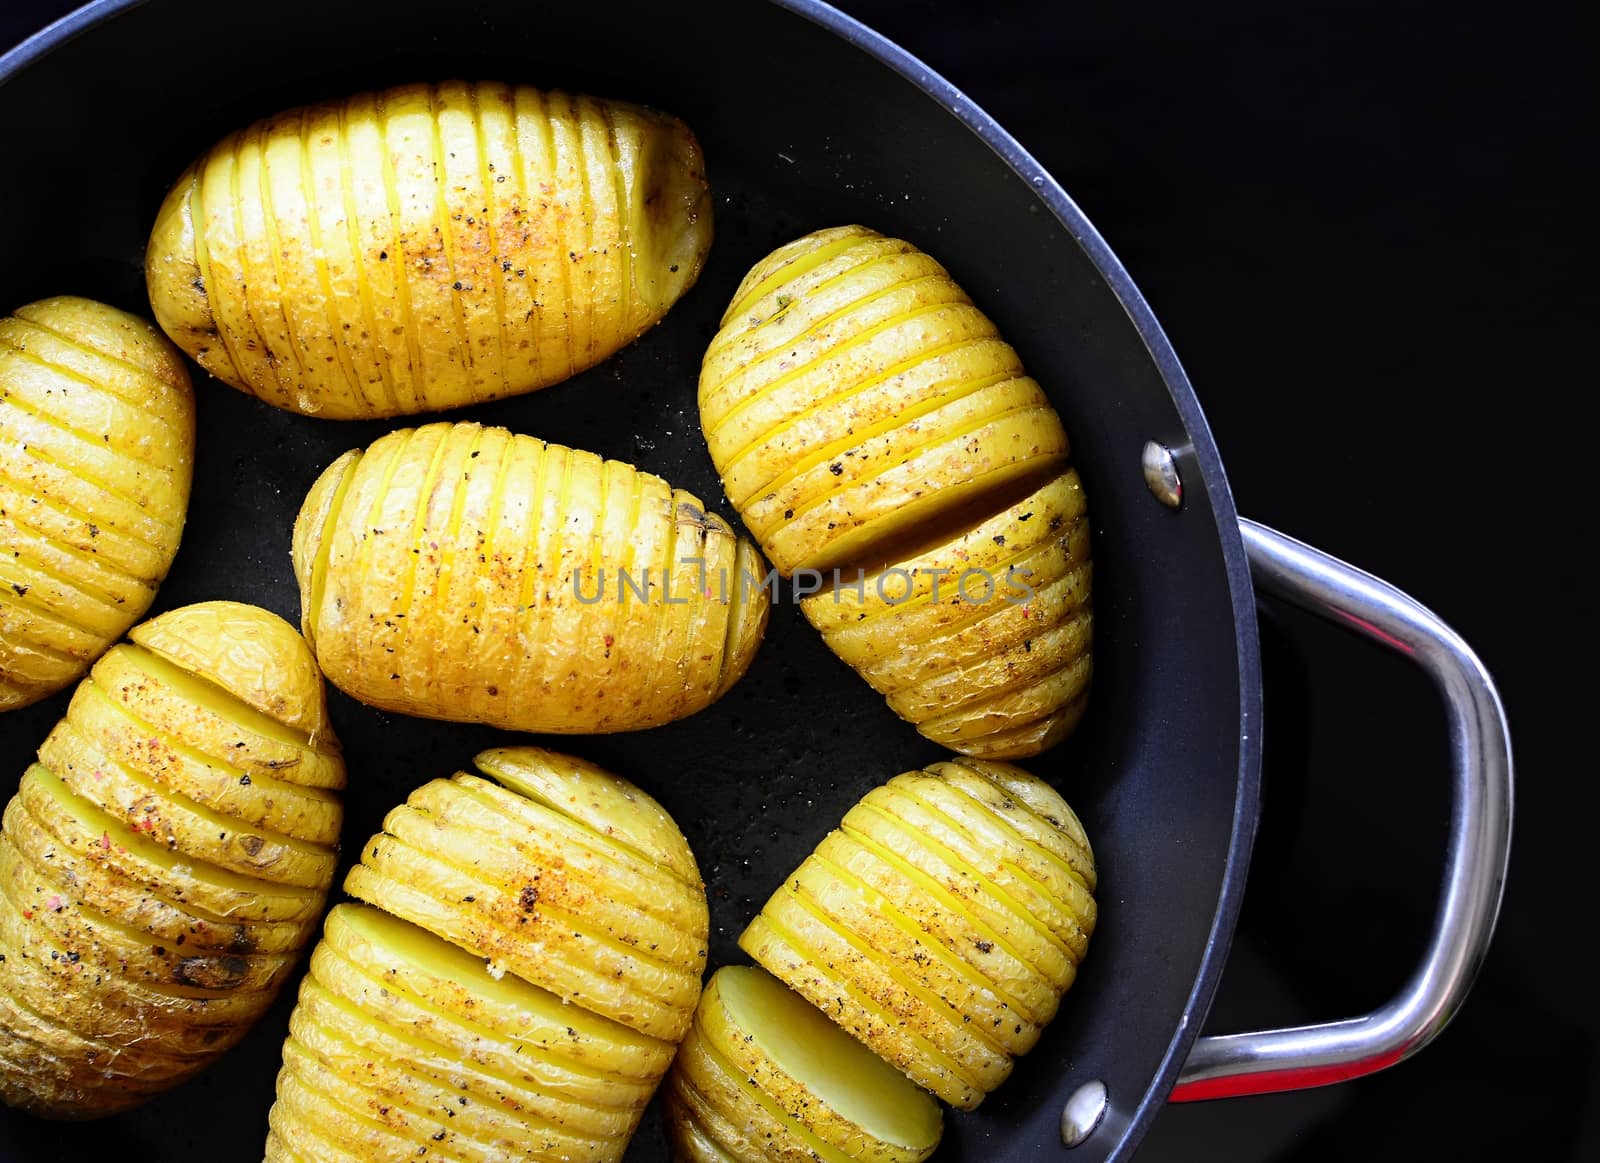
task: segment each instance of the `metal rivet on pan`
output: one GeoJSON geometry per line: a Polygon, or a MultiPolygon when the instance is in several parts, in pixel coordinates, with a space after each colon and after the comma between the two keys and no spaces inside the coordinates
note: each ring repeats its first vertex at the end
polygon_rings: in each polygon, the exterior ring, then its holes
{"type": "Polygon", "coordinates": [[[1065,1147],[1072,1148],[1084,1143],[1100,1124],[1106,1113],[1108,1105],[1108,1093],[1105,1084],[1097,1079],[1080,1086],[1068,1099],[1062,1111],[1060,1125],[1061,1138],[1065,1147]]]}
{"type": "Polygon", "coordinates": [[[1181,507],[1183,488],[1172,451],[1157,441],[1146,441],[1142,453],[1142,464],[1144,479],[1151,493],[1166,506],[1175,509],[1181,507]]]}

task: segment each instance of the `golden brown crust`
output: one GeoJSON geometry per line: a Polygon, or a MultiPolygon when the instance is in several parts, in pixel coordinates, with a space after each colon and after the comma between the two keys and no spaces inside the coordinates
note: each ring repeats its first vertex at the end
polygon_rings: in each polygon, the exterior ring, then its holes
{"type": "Polygon", "coordinates": [[[770,603],[758,554],[694,497],[626,464],[473,423],[440,423],[389,433],[355,459],[343,458],[318,480],[296,520],[295,557],[307,635],[329,680],[363,702],[403,713],[545,733],[602,733],[660,725],[707,707],[745,671],[761,639],[770,603]]]}
{"type": "Polygon", "coordinates": [[[839,580],[801,603],[832,646],[926,736],[962,753],[1007,758],[1035,754],[1069,734],[1084,712],[1091,671],[1087,518],[1065,431],[1040,385],[1026,375],[1017,354],[938,262],[911,244],[856,225],[819,231],[781,247],[747,273],[705,355],[699,383],[700,416],[708,446],[729,498],[780,573],[816,569],[839,580]],[[1018,550],[1039,541],[1043,523],[1071,520],[1058,539],[1061,552],[1024,559],[1018,550]],[[924,592],[942,580],[943,604],[924,592]],[[1030,582],[1042,599],[1029,606],[1030,582]],[[1011,570],[1028,570],[1016,586],[1011,570]]]}
{"type": "Polygon", "coordinates": [[[335,418],[394,416],[459,406],[542,388],[597,363],[655,324],[698,276],[711,241],[711,208],[700,145],[682,121],[631,104],[505,84],[451,82],[406,85],[278,114],[227,137],[185,171],[166,198],[146,253],[147,286],[159,321],[178,344],[223,381],[289,410],[335,418]]]}

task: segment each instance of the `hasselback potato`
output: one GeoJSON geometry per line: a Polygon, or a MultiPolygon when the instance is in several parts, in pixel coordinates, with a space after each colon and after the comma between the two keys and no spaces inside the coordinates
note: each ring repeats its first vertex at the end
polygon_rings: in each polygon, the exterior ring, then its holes
{"type": "Polygon", "coordinates": [[[706,986],[692,1028],[680,1048],[664,1090],[666,1122],[675,1157],[688,1163],[763,1163],[847,1163],[853,1159],[879,1163],[919,1163],[936,1149],[942,1129],[941,1109],[931,1096],[846,1034],[816,1009],[759,968],[728,966],[720,969],[706,986]]]}
{"type": "Polygon", "coordinates": [[[0,711],[32,703],[68,685],[145,613],[173,560],[183,530],[192,474],[194,415],[189,379],[180,354],[148,322],[111,307],[82,298],[60,297],[31,304],[0,320],[0,711]]]}
{"type": "Polygon", "coordinates": [[[1044,782],[1010,764],[965,759],[903,774],[866,795],[771,897],[739,939],[754,959],[892,1065],[957,1108],[972,1109],[1010,1074],[1015,1057],[1031,1049],[1083,962],[1096,917],[1094,856],[1080,823],[1062,798],[1044,782]]]}
{"type": "Polygon", "coordinates": [[[146,278],[157,321],[173,339],[215,377],[282,408],[333,418],[384,417],[460,406],[545,387],[597,363],[655,324],[697,277],[711,241],[711,210],[700,147],[682,121],[630,104],[504,83],[410,84],[281,113],[224,138],[180,176],[160,209],[147,250],[146,278]]]}
{"type": "Polygon", "coordinates": [[[339,906],[331,913],[291,1020],[266,1151],[267,1161],[385,1159],[609,1161],[619,1159],[692,1016],[699,995],[709,924],[704,890],[693,855],[671,818],[642,790],[583,761],[529,747],[485,751],[474,760],[480,773],[429,782],[389,815],[348,876],[346,889],[365,904],[339,906]]]}
{"type": "Polygon", "coordinates": [[[769,600],[759,553],[691,495],[626,464],[475,423],[438,424],[393,433],[336,461],[313,486],[296,521],[293,552],[305,632],[328,679],[363,702],[412,715],[489,724],[529,732],[596,733],[656,726],[702,709],[723,694],[748,668],[767,621],[769,600]]]}
{"type": "Polygon", "coordinates": [[[855,226],[820,231],[779,248],[747,273],[705,355],[698,389],[702,428],[727,494],[777,570],[796,579],[799,592],[822,589],[804,605],[832,646],[928,737],[966,754],[1010,759],[1034,754],[1067,735],[1083,713],[1092,666],[1088,521],[1066,434],[1048,398],[989,320],[936,261],[908,243],[855,226]]]}
{"type": "Polygon", "coordinates": [[[779,571],[856,565],[901,534],[924,527],[973,497],[1066,459],[1068,445],[1059,420],[1039,385],[1025,374],[1015,353],[938,263],[910,244],[857,227],[820,231],[779,249],[746,274],[705,356],[698,390],[703,430],[730,499],[779,571]]]}
{"type": "Polygon", "coordinates": [[[131,1107],[197,1073],[246,1033],[286,980],[317,923],[336,864],[344,767],[328,722],[321,678],[304,643],[286,622],[258,608],[222,602],[179,608],[132,629],[131,641],[111,648],[78,687],[65,716],[47,738],[5,812],[0,841],[0,1098],[52,1118],[95,1118],[131,1107]]]}

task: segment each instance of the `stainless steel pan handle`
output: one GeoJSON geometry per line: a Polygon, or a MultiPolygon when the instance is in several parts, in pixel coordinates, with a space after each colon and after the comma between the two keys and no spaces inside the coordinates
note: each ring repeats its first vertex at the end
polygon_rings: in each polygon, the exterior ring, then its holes
{"type": "Polygon", "coordinates": [[[1393,1065],[1421,1049],[1441,1031],[1461,1005],[1485,956],[1500,906],[1509,855],[1512,814],[1513,765],[1504,711],[1491,678],[1467,644],[1433,613],[1392,586],[1352,566],[1260,524],[1242,519],[1240,524],[1256,587],[1349,627],[1413,660],[1433,678],[1444,698],[1452,751],[1453,795],[1443,891],[1426,955],[1403,989],[1385,1005],[1362,1017],[1314,1025],[1203,1038],[1196,1042],[1170,1098],[1187,1101],[1299,1089],[1353,1079],[1393,1065]]]}

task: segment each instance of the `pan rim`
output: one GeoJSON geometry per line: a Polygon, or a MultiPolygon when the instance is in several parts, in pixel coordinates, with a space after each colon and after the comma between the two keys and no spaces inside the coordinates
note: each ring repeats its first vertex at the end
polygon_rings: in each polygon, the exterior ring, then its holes
{"type": "MultiPolygon", "coordinates": [[[[1235,505],[1220,456],[1191,383],[1153,311],[1114,252],[1066,191],[1012,135],[953,84],[904,48],[822,0],[768,0],[772,4],[812,22],[886,66],[943,107],[996,154],[1034,193],[1084,252],[1128,316],[1165,386],[1181,421],[1201,489],[1187,489],[1191,498],[1203,495],[1216,525],[1234,620],[1240,713],[1240,751],[1233,820],[1217,902],[1196,976],[1181,1017],[1151,1083],[1124,1124],[1120,1139],[1107,1158],[1124,1160],[1136,1147],[1174,1086],[1217,989],[1239,915],[1259,811],[1262,743],[1262,689],[1254,591],[1235,505]]],[[[151,0],[90,0],[0,55],[0,88],[36,62],[120,13],[144,6],[151,0]]]]}
{"type": "Polygon", "coordinates": [[[0,87],[4,86],[12,77],[57,49],[113,16],[143,5],[150,0],[91,0],[59,18],[0,55],[0,87]]]}

